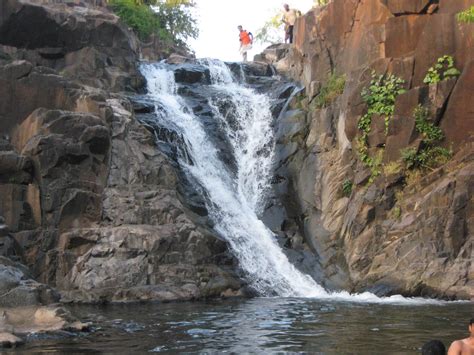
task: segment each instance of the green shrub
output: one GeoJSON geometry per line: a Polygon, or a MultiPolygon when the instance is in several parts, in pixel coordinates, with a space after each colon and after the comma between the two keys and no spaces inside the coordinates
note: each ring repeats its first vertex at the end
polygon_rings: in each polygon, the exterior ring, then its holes
{"type": "Polygon", "coordinates": [[[439,58],[434,66],[429,69],[423,81],[426,84],[433,84],[450,78],[459,76],[460,72],[454,65],[454,57],[447,55],[443,55],[445,56],[439,58]]]}
{"type": "Polygon", "coordinates": [[[399,219],[401,216],[401,207],[399,206],[395,206],[392,211],[392,215],[395,219],[399,219]]]}
{"type": "Polygon", "coordinates": [[[371,122],[374,115],[379,115],[384,117],[385,125],[385,132],[387,133],[390,119],[393,117],[396,97],[406,91],[403,87],[404,81],[400,78],[393,75],[378,75],[372,71],[372,79],[368,87],[363,89],[361,94],[363,99],[368,105],[367,113],[362,116],[358,122],[358,129],[362,132],[358,139],[358,154],[360,159],[365,165],[371,169],[371,177],[369,182],[373,182],[374,179],[382,173],[381,168],[383,153],[383,149],[379,150],[374,158],[369,155],[368,144],[368,137],[370,133],[371,122]]]}
{"type": "Polygon", "coordinates": [[[385,117],[386,128],[388,128],[388,123],[394,112],[395,102],[397,96],[406,90],[403,88],[404,80],[393,75],[377,75],[373,72],[371,81],[368,88],[364,88],[362,92],[362,97],[368,106],[368,110],[367,114],[371,117],[376,113],[385,117]]]}
{"type": "Polygon", "coordinates": [[[197,38],[198,32],[196,22],[189,9],[194,6],[194,2],[185,0],[109,0],[110,5],[114,11],[128,26],[134,30],[141,39],[147,39],[152,33],[159,37],[165,46],[175,44],[185,46],[185,41],[189,38],[197,38]]]}
{"type": "Polygon", "coordinates": [[[147,5],[139,4],[134,0],[110,0],[109,2],[116,14],[131,28],[137,33],[139,37],[143,39],[148,37],[153,33],[159,32],[161,27],[157,17],[151,8],[147,5]]]}
{"type": "Polygon", "coordinates": [[[457,20],[460,22],[470,23],[474,23],[474,6],[471,6],[470,8],[464,11],[457,14],[457,20]]]}
{"type": "Polygon", "coordinates": [[[351,180],[347,179],[343,182],[342,187],[343,196],[348,197],[351,195],[353,187],[353,184],[351,180]]]}
{"type": "Polygon", "coordinates": [[[323,108],[329,106],[337,97],[343,93],[345,86],[346,79],[344,75],[339,76],[333,72],[328,80],[322,87],[319,93],[315,98],[315,104],[317,108],[323,108]]]}
{"type": "Polygon", "coordinates": [[[418,149],[411,147],[407,148],[405,148],[401,150],[401,154],[402,160],[406,165],[408,169],[414,168],[414,167],[418,165],[417,157],[418,153],[418,149]]]}
{"type": "Polygon", "coordinates": [[[438,146],[437,145],[444,139],[444,135],[440,127],[437,126],[428,120],[429,114],[428,110],[420,105],[414,110],[415,126],[417,132],[421,134],[423,138],[419,149],[413,148],[408,148],[401,150],[402,159],[405,163],[408,169],[417,168],[433,169],[446,163],[452,157],[452,150],[438,146]]]}
{"type": "Polygon", "coordinates": [[[407,148],[401,151],[402,155],[402,159],[405,163],[408,169],[419,168],[429,169],[433,169],[438,167],[447,163],[452,156],[452,151],[446,148],[437,146],[429,146],[424,148],[423,148],[418,151],[414,148],[407,148]]]}
{"type": "Polygon", "coordinates": [[[444,139],[444,135],[440,127],[436,126],[432,122],[428,121],[429,113],[427,109],[420,105],[414,110],[414,114],[416,129],[421,135],[422,133],[424,143],[431,145],[439,142],[444,139]]]}

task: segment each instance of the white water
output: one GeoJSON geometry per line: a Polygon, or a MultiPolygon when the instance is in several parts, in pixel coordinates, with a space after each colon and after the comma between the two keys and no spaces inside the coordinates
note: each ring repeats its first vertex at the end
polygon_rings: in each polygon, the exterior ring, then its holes
{"type": "Polygon", "coordinates": [[[329,298],[335,300],[363,302],[425,304],[429,302],[438,302],[421,299],[410,299],[399,296],[380,298],[371,293],[351,294],[345,292],[329,293],[309,276],[298,271],[289,261],[278,245],[273,234],[257,216],[262,212],[263,203],[269,184],[273,155],[273,132],[271,128],[272,119],[269,98],[235,82],[231,72],[224,63],[213,60],[206,60],[200,62],[210,69],[213,90],[220,94],[209,99],[209,105],[213,108],[214,118],[224,125],[226,134],[232,146],[237,165],[237,174],[232,174],[218,156],[218,150],[213,144],[199,118],[194,115],[184,100],[176,92],[177,88],[172,70],[163,64],[144,64],[141,69],[148,82],[148,95],[167,113],[159,116],[168,124],[178,128],[183,135],[193,164],[188,163],[188,159],[181,159],[180,163],[186,173],[191,175],[206,192],[209,215],[215,224],[216,231],[226,239],[245,273],[250,285],[262,296],[329,298]],[[219,100],[229,100],[233,103],[235,120],[231,128],[226,118],[219,110],[219,100]]]}

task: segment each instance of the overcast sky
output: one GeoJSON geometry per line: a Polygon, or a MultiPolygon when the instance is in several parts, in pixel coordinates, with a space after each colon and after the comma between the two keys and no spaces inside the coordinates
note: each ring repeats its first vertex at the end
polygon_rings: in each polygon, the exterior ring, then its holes
{"type": "MultiPolygon", "coordinates": [[[[241,60],[239,52],[239,43],[237,26],[241,25],[246,29],[254,34],[262,27],[266,20],[270,18],[277,10],[282,10],[285,1],[271,0],[196,0],[197,9],[196,10],[200,32],[200,35],[198,39],[190,43],[191,47],[195,51],[198,58],[210,57],[228,61],[237,61],[241,60]]],[[[314,2],[314,0],[288,0],[287,3],[292,7],[299,9],[304,13],[309,10],[314,2]]],[[[254,49],[249,52],[249,61],[256,54],[261,52],[265,46],[259,45],[254,45],[254,49]]],[[[280,34],[283,42],[283,33],[280,34]]]]}

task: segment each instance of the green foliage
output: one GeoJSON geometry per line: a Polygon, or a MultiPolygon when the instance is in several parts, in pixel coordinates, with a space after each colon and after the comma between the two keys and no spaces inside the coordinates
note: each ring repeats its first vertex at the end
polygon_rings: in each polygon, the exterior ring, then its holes
{"type": "Polygon", "coordinates": [[[336,73],[332,73],[328,80],[322,87],[319,93],[315,98],[315,105],[317,108],[321,108],[329,106],[337,97],[343,93],[345,87],[346,79],[345,75],[337,75],[336,73]]]}
{"type": "Polygon", "coordinates": [[[468,9],[467,9],[464,11],[457,14],[457,20],[460,22],[470,23],[474,23],[474,6],[472,6],[468,9]]]}
{"type": "Polygon", "coordinates": [[[368,110],[367,114],[371,119],[374,114],[383,115],[385,118],[386,129],[388,129],[388,124],[390,119],[393,115],[395,104],[395,98],[406,90],[403,88],[404,80],[393,75],[377,75],[373,72],[371,81],[368,88],[365,88],[362,92],[362,97],[368,106],[368,110]]]}
{"type": "Polygon", "coordinates": [[[116,14],[130,27],[134,30],[141,39],[147,39],[150,35],[155,34],[166,44],[173,44],[184,45],[185,41],[190,38],[197,38],[198,33],[196,21],[192,16],[189,9],[194,6],[194,2],[187,0],[109,0],[109,3],[116,14]]]}
{"type": "Polygon", "coordinates": [[[434,66],[429,69],[423,81],[426,84],[432,84],[440,82],[440,81],[448,79],[452,77],[456,77],[460,75],[460,71],[454,66],[454,57],[447,55],[443,55],[445,56],[439,58],[434,66]]]}
{"type": "Polygon", "coordinates": [[[353,184],[351,180],[347,179],[343,182],[342,187],[343,196],[348,197],[350,196],[352,192],[353,184]]]}
{"type": "Polygon", "coordinates": [[[408,169],[419,168],[432,169],[444,164],[451,158],[452,154],[451,150],[443,147],[437,146],[444,138],[444,135],[441,129],[428,120],[429,113],[427,109],[420,105],[414,110],[415,124],[417,132],[421,134],[423,138],[419,149],[411,147],[410,148],[406,148],[401,151],[402,159],[405,163],[408,169]]]}
{"type": "Polygon", "coordinates": [[[402,159],[405,163],[408,169],[419,168],[429,169],[433,169],[442,165],[446,164],[452,156],[452,151],[446,148],[437,146],[428,146],[418,150],[415,148],[406,148],[401,151],[402,159]]]}
{"type": "Polygon", "coordinates": [[[403,168],[401,163],[398,161],[392,161],[385,165],[384,164],[383,173],[387,176],[400,173],[401,172],[403,168]]]}
{"type": "Polygon", "coordinates": [[[194,2],[189,0],[154,0],[156,4],[153,8],[161,26],[161,31],[160,33],[164,31],[170,35],[175,43],[184,45],[188,39],[198,37],[199,32],[196,19],[192,15],[191,11],[194,6],[194,2]]]}
{"type": "Polygon", "coordinates": [[[416,166],[417,164],[417,154],[418,152],[416,148],[410,147],[409,148],[405,148],[401,150],[401,153],[402,161],[404,161],[408,169],[410,169],[416,166]]]}
{"type": "Polygon", "coordinates": [[[329,0],[315,0],[314,3],[315,6],[323,6],[327,4],[328,4],[329,0]]]}
{"type": "Polygon", "coordinates": [[[115,13],[130,27],[137,33],[140,38],[145,38],[149,36],[154,32],[159,31],[160,25],[157,18],[149,6],[139,4],[134,0],[110,0],[110,3],[115,13]]]}
{"type": "Polygon", "coordinates": [[[370,166],[371,176],[369,179],[369,184],[373,183],[376,178],[381,175],[382,171],[382,163],[383,159],[384,149],[379,149],[375,155],[375,157],[371,159],[370,166]]]}
{"type": "Polygon", "coordinates": [[[269,43],[273,44],[281,42],[281,34],[283,33],[282,26],[281,15],[281,11],[278,10],[271,18],[267,20],[261,28],[257,30],[255,37],[255,41],[261,43],[269,43]]]}
{"type": "Polygon", "coordinates": [[[393,213],[392,211],[393,216],[395,219],[399,219],[401,216],[401,207],[399,206],[395,206],[393,209],[393,213]]]}
{"type": "Polygon", "coordinates": [[[381,166],[383,154],[383,149],[380,150],[374,158],[369,155],[367,142],[370,131],[371,123],[374,115],[379,115],[384,117],[386,133],[387,134],[389,122],[393,115],[395,106],[396,97],[406,91],[403,87],[404,81],[400,78],[393,75],[377,75],[374,71],[369,86],[363,90],[361,94],[363,99],[368,104],[368,111],[359,119],[358,126],[361,133],[358,139],[358,153],[359,157],[364,164],[371,169],[371,177],[369,182],[372,182],[375,178],[381,174],[381,166]]]}
{"type": "Polygon", "coordinates": [[[414,110],[414,114],[416,129],[421,135],[422,133],[424,143],[430,145],[435,144],[444,139],[444,135],[440,127],[437,126],[428,120],[429,113],[427,109],[420,105],[414,110]]]}

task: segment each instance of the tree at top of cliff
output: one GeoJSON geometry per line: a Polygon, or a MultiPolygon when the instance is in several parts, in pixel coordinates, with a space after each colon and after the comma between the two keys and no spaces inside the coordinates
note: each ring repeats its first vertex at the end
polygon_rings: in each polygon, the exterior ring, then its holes
{"type": "Polygon", "coordinates": [[[171,45],[186,46],[186,41],[190,38],[197,38],[198,32],[196,21],[192,15],[191,10],[194,6],[194,2],[190,0],[109,0],[110,4],[119,17],[138,34],[141,39],[147,39],[152,35],[156,35],[163,41],[164,45],[171,45]]]}

